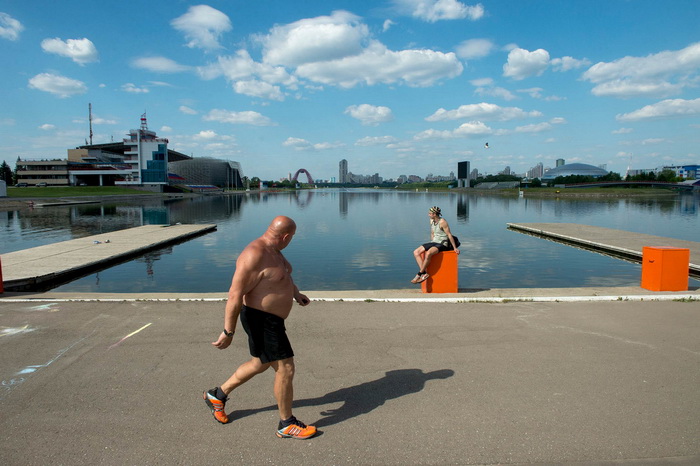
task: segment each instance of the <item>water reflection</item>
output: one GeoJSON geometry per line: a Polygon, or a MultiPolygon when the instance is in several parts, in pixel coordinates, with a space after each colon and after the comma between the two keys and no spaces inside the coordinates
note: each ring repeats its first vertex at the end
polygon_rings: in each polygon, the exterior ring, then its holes
{"type": "Polygon", "coordinates": [[[558,199],[489,195],[481,193],[436,193],[349,189],[345,190],[303,190],[285,193],[252,193],[133,203],[121,202],[50,207],[19,211],[0,212],[0,253],[148,224],[217,223],[217,231],[116,266],[60,287],[61,291],[221,292],[228,288],[237,256],[246,244],[261,234],[275,215],[288,215],[297,221],[298,227],[294,242],[284,252],[294,266],[295,281],[304,289],[319,290],[409,288],[415,265],[411,251],[428,239],[427,209],[434,204],[440,206],[452,229],[463,243],[459,260],[461,289],[489,288],[639,285],[640,266],[505,230],[508,222],[556,222],[579,223],[697,241],[699,196],[690,194],[655,198],[558,199]]]}

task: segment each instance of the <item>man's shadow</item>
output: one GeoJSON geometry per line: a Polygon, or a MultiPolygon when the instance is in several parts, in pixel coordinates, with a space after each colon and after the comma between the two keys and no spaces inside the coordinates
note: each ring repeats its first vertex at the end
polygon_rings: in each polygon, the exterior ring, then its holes
{"type": "MultiPolygon", "coordinates": [[[[385,403],[386,401],[422,391],[427,381],[434,379],[445,379],[454,375],[454,371],[449,369],[438,370],[426,373],[419,369],[400,369],[386,372],[385,376],[379,379],[354,386],[340,389],[320,397],[298,400],[294,400],[294,408],[325,405],[342,402],[341,407],[321,412],[322,418],[313,424],[318,428],[340,423],[354,417],[368,413],[385,403]]],[[[276,404],[265,408],[234,411],[228,415],[234,420],[264,411],[277,409],[276,404]]]]}

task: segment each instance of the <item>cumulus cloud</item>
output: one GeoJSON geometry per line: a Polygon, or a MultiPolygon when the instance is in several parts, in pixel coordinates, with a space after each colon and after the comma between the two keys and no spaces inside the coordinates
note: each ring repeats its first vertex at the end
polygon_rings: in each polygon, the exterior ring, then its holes
{"type": "Polygon", "coordinates": [[[390,108],[383,106],[375,106],[367,104],[362,104],[360,105],[354,105],[347,107],[344,113],[360,121],[362,125],[372,126],[376,126],[381,123],[393,120],[392,112],[390,108]]]}
{"type": "Polygon", "coordinates": [[[92,42],[87,38],[79,39],[70,39],[63,41],[57,37],[52,39],[44,39],[41,43],[42,49],[46,52],[69,58],[81,66],[87,63],[96,62],[100,59],[96,48],[92,42]]]}
{"type": "Polygon", "coordinates": [[[0,12],[0,38],[6,39],[11,41],[15,41],[19,39],[20,33],[24,30],[24,26],[20,22],[9,15],[5,13],[0,12]]]}
{"type": "Polygon", "coordinates": [[[549,130],[552,128],[551,124],[546,122],[540,123],[521,126],[515,128],[515,132],[522,133],[536,133],[549,130]]]}
{"type": "Polygon", "coordinates": [[[581,67],[590,65],[590,61],[587,59],[576,59],[568,56],[564,56],[566,57],[552,59],[550,63],[555,71],[560,71],[564,72],[569,70],[581,68],[581,67]]]}
{"type": "Polygon", "coordinates": [[[441,130],[429,129],[416,134],[413,140],[440,139],[449,139],[461,137],[470,137],[487,135],[494,133],[493,129],[489,127],[484,123],[480,121],[471,121],[461,125],[453,131],[447,130],[441,130]]]}
{"type": "Polygon", "coordinates": [[[56,128],[55,125],[51,124],[44,124],[39,126],[39,129],[44,130],[46,131],[55,129],[56,128]]]}
{"type": "Polygon", "coordinates": [[[532,52],[526,50],[521,48],[515,48],[509,52],[507,63],[503,66],[504,76],[512,78],[516,80],[521,80],[531,76],[540,75],[546,70],[549,65],[550,59],[549,53],[543,49],[538,49],[532,52]]]}
{"type": "Polygon", "coordinates": [[[700,42],[696,42],[683,49],[675,51],[665,51],[643,57],[637,57],[627,56],[611,62],[599,62],[589,68],[582,77],[595,85],[591,92],[598,96],[608,96],[624,98],[640,96],[667,96],[679,93],[683,88],[696,85],[698,68],[700,70],[700,42]]]}
{"type": "Polygon", "coordinates": [[[271,84],[253,79],[252,80],[238,81],[233,84],[233,88],[236,93],[254,97],[258,97],[271,100],[282,101],[284,100],[284,95],[279,86],[275,86],[271,84]]]}
{"type": "Polygon", "coordinates": [[[60,75],[49,73],[42,73],[32,77],[29,81],[29,87],[56,95],[61,98],[66,98],[75,95],[83,94],[87,92],[87,87],[83,82],[60,75]]]}
{"type": "Polygon", "coordinates": [[[397,142],[396,138],[392,136],[385,136],[373,137],[367,136],[356,141],[354,145],[361,146],[370,146],[391,144],[397,142]]]}
{"type": "Polygon", "coordinates": [[[249,111],[238,112],[219,109],[214,109],[202,118],[206,121],[217,121],[222,123],[241,124],[247,124],[255,126],[275,126],[276,124],[267,117],[257,112],[249,111]]]}
{"type": "Polygon", "coordinates": [[[187,106],[186,106],[183,105],[179,107],[179,111],[182,113],[190,115],[196,115],[198,112],[195,110],[187,106]]]}
{"type": "Polygon", "coordinates": [[[265,82],[272,84],[282,84],[292,88],[296,86],[298,80],[287,72],[284,67],[255,62],[246,50],[239,50],[234,55],[217,57],[217,61],[206,66],[197,69],[198,74],[204,79],[214,79],[221,76],[230,81],[247,80],[257,78],[265,82]]]}
{"type": "Polygon", "coordinates": [[[694,117],[700,115],[700,98],[694,100],[674,99],[667,99],[652,105],[648,105],[642,108],[629,113],[616,115],[617,121],[634,121],[656,119],[666,119],[684,117],[694,117]]]}
{"type": "Polygon", "coordinates": [[[132,83],[126,83],[121,86],[121,88],[124,92],[137,94],[146,93],[150,93],[149,89],[145,88],[141,88],[132,83]]]}
{"type": "Polygon", "coordinates": [[[131,62],[131,65],[136,68],[143,69],[150,71],[162,73],[177,73],[190,70],[191,67],[179,64],[173,60],[165,57],[157,56],[151,57],[143,57],[135,59],[131,62]]]}
{"type": "Polygon", "coordinates": [[[231,30],[232,28],[230,20],[228,16],[220,11],[206,5],[191,6],[185,14],[171,21],[171,26],[175,29],[184,34],[186,39],[189,41],[186,45],[191,48],[200,48],[206,50],[213,50],[222,48],[219,41],[222,34],[231,30]]]}
{"type": "Polygon", "coordinates": [[[470,6],[456,0],[393,0],[399,10],[419,19],[429,22],[435,22],[441,20],[452,20],[461,19],[478,20],[484,16],[484,8],[482,4],[478,4],[470,6]]]}
{"type": "Polygon", "coordinates": [[[263,62],[275,65],[281,65],[293,67],[308,63],[333,60],[362,53],[363,43],[369,36],[369,28],[360,22],[358,17],[346,11],[334,11],[332,15],[303,19],[287,25],[281,25],[273,27],[268,35],[260,38],[263,45],[263,62]]]}
{"type": "Polygon", "coordinates": [[[474,92],[476,95],[483,96],[488,96],[500,98],[507,101],[514,100],[518,98],[508,90],[504,88],[496,86],[482,86],[476,88],[474,92]]]}
{"type": "Polygon", "coordinates": [[[361,54],[327,62],[308,63],[297,67],[297,75],[315,82],[349,88],[363,82],[368,85],[402,83],[410,86],[419,87],[429,86],[442,79],[452,78],[462,74],[463,66],[454,53],[445,53],[429,50],[411,50],[393,51],[389,50],[381,43],[374,41],[361,54]]]}
{"type": "Polygon", "coordinates": [[[503,107],[493,104],[483,102],[478,104],[473,104],[463,105],[456,109],[452,110],[446,110],[443,108],[438,109],[434,114],[426,118],[427,121],[442,121],[471,118],[476,118],[486,120],[506,121],[519,118],[536,117],[542,116],[542,112],[534,111],[527,112],[517,107],[503,107]]]}
{"type": "Polygon", "coordinates": [[[389,19],[388,19],[384,21],[383,26],[383,32],[385,32],[389,30],[391,26],[395,25],[396,23],[389,19]]]}
{"type": "Polygon", "coordinates": [[[471,39],[463,42],[456,47],[457,56],[463,59],[475,59],[482,58],[489,55],[492,51],[496,49],[496,45],[491,40],[485,39],[471,39]]]}
{"type": "Polygon", "coordinates": [[[283,142],[283,146],[293,148],[298,151],[319,150],[325,150],[337,148],[344,145],[340,143],[332,143],[326,142],[313,144],[307,140],[299,138],[290,137],[283,142]]]}

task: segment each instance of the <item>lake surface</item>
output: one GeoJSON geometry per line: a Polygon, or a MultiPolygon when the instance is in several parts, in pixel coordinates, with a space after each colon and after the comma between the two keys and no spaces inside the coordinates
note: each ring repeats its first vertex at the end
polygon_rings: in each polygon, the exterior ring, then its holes
{"type": "Polygon", "coordinates": [[[38,208],[28,211],[0,212],[0,254],[22,249],[147,224],[190,223],[214,223],[218,226],[215,232],[161,250],[59,286],[55,291],[116,292],[222,292],[228,290],[238,254],[250,241],[260,236],[276,215],[288,215],[298,223],[297,234],[284,253],[294,268],[293,278],[301,290],[405,289],[420,286],[409,283],[417,268],[411,251],[429,239],[428,208],[437,204],[454,233],[460,238],[459,287],[469,289],[604,286],[639,286],[642,266],[508,230],[506,223],[551,222],[579,223],[694,241],[700,240],[700,197],[697,193],[652,198],[542,199],[506,197],[484,194],[447,192],[435,193],[361,189],[323,189],[276,193],[252,193],[165,201],[158,199],[135,203],[122,202],[38,208]]]}

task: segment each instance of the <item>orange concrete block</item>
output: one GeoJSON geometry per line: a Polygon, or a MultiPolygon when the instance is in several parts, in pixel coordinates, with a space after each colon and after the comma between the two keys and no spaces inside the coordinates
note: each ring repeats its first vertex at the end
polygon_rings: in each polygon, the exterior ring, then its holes
{"type": "Polygon", "coordinates": [[[437,254],[432,257],[427,269],[429,275],[428,279],[421,283],[421,288],[423,293],[458,293],[458,256],[456,252],[452,251],[445,251],[437,254]]]}
{"type": "Polygon", "coordinates": [[[688,290],[690,250],[685,248],[661,247],[643,247],[641,287],[651,291],[684,291],[688,290]]]}

